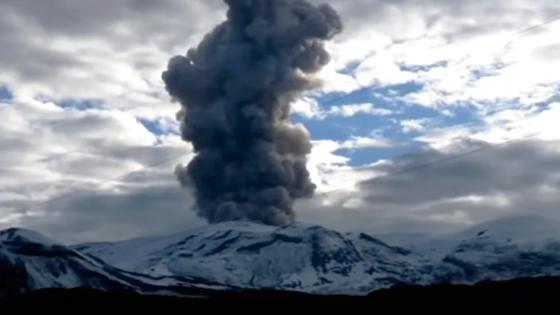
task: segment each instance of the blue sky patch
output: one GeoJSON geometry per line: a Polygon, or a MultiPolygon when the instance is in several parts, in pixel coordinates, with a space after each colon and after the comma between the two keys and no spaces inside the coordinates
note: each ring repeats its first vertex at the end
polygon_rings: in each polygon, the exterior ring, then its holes
{"type": "Polygon", "coordinates": [[[497,62],[488,67],[482,68],[476,68],[472,70],[471,71],[471,75],[477,80],[482,79],[480,78],[495,76],[499,74],[500,73],[498,72],[508,66],[506,64],[502,62],[497,62]]]}
{"type": "MultiPolygon", "coordinates": [[[[425,144],[415,140],[424,131],[405,132],[402,122],[408,120],[420,120],[426,130],[464,125],[469,125],[473,127],[485,125],[478,107],[471,104],[463,104],[434,108],[411,103],[404,100],[402,96],[422,90],[423,86],[417,83],[408,83],[392,86],[363,88],[348,94],[338,93],[331,93],[315,97],[323,112],[328,112],[330,108],[349,104],[370,103],[377,108],[383,108],[391,111],[391,115],[373,115],[365,113],[359,113],[350,117],[328,115],[322,119],[302,117],[294,114],[293,120],[305,125],[314,140],[331,140],[341,142],[349,140],[355,137],[380,138],[390,142],[390,147],[380,148],[341,149],[337,153],[349,158],[351,166],[358,166],[373,163],[382,159],[390,159],[420,150],[425,144]]],[[[429,67],[443,66],[443,64],[436,64],[429,67]]],[[[414,68],[413,70],[420,71],[425,68],[414,68]]]]}
{"type": "Polygon", "coordinates": [[[333,106],[338,106],[348,104],[362,103],[371,101],[372,92],[372,88],[364,88],[348,93],[339,92],[329,93],[315,97],[314,98],[319,104],[323,108],[329,108],[333,106]]]}
{"type": "Polygon", "coordinates": [[[436,63],[428,65],[400,65],[400,69],[401,71],[414,72],[425,72],[435,68],[447,67],[449,62],[445,61],[441,61],[436,63]]]}
{"type": "Polygon", "coordinates": [[[345,75],[353,76],[355,72],[360,66],[363,62],[361,61],[353,61],[355,62],[350,62],[345,68],[339,71],[338,72],[345,75]]]}
{"type": "Polygon", "coordinates": [[[392,114],[384,116],[365,114],[359,114],[349,117],[329,116],[323,119],[308,118],[294,115],[293,120],[304,124],[310,132],[313,139],[327,139],[339,141],[348,139],[353,136],[361,136],[370,135],[374,132],[379,135],[395,137],[399,133],[395,125],[395,120],[415,119],[438,116],[442,114],[434,109],[408,104],[400,98],[405,95],[417,91],[423,87],[419,84],[409,83],[384,87],[363,88],[348,94],[336,93],[330,93],[315,98],[322,110],[326,111],[335,106],[341,106],[350,104],[371,103],[377,108],[391,110],[392,114]]]}
{"type": "Polygon", "coordinates": [[[12,92],[8,87],[4,85],[0,85],[0,102],[9,102],[12,100],[14,96],[12,92]]]}
{"type": "Polygon", "coordinates": [[[442,115],[443,122],[445,126],[456,125],[460,125],[476,123],[482,123],[482,119],[479,114],[478,110],[472,106],[462,106],[460,107],[453,107],[449,109],[450,115],[442,115]]]}
{"type": "Polygon", "coordinates": [[[164,122],[160,120],[138,119],[139,122],[149,131],[155,135],[160,136],[158,135],[178,134],[178,131],[174,129],[171,129],[169,125],[164,122]]]}
{"type": "Polygon", "coordinates": [[[69,108],[81,110],[93,109],[102,108],[104,107],[104,103],[102,100],[96,99],[75,99],[69,98],[67,99],[63,99],[59,101],[56,102],[57,105],[63,108],[69,108]]]}

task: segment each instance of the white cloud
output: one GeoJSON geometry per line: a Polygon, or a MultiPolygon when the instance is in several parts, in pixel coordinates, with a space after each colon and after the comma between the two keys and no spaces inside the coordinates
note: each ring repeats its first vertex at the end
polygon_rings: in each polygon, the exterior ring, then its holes
{"type": "Polygon", "coordinates": [[[359,104],[351,104],[338,106],[334,106],[329,109],[326,115],[331,116],[353,117],[353,116],[361,114],[371,115],[378,116],[382,116],[391,115],[393,112],[390,110],[382,108],[376,108],[373,104],[369,103],[363,103],[359,104]]]}
{"type": "Polygon", "coordinates": [[[541,109],[536,105],[524,107],[516,107],[493,112],[485,116],[482,123],[474,123],[430,129],[416,138],[416,140],[427,144],[436,149],[443,149],[447,147],[451,147],[454,143],[467,139],[478,141],[482,141],[496,145],[526,139],[543,140],[547,141],[560,140],[560,131],[557,121],[560,116],[560,103],[552,103],[541,109]]]}
{"type": "Polygon", "coordinates": [[[300,115],[309,119],[314,118],[319,118],[324,115],[317,101],[311,98],[304,97],[298,99],[292,104],[291,109],[292,113],[300,115]]]}
{"type": "Polygon", "coordinates": [[[66,98],[83,98],[102,99],[113,108],[126,111],[145,118],[173,117],[178,105],[170,103],[160,78],[170,56],[184,52],[225,16],[222,2],[168,0],[156,3],[134,0],[127,0],[116,2],[102,0],[93,2],[85,0],[67,1],[54,0],[44,5],[29,0],[0,2],[2,17],[0,36],[0,82],[6,83],[20,95],[58,100],[66,98]]]}
{"type": "Polygon", "coordinates": [[[415,82],[424,86],[422,90],[407,96],[404,100],[432,107],[455,106],[469,103],[489,107],[495,104],[514,101],[524,104],[545,101],[557,94],[560,65],[555,57],[559,44],[557,36],[560,21],[551,22],[550,18],[560,14],[560,3],[548,0],[540,0],[528,2],[510,2],[490,1],[481,6],[479,1],[399,1],[397,6],[393,1],[349,1],[335,0],[331,2],[341,14],[347,26],[345,32],[330,45],[333,56],[333,65],[321,74],[327,83],[322,92],[342,91],[347,92],[374,85],[383,86],[415,82]],[[442,62],[441,66],[420,71],[406,68],[410,66],[428,66],[442,62]],[[353,63],[358,63],[349,74],[347,67],[353,63]],[[542,27],[537,27],[546,21],[550,22],[542,27]]]}
{"type": "Polygon", "coordinates": [[[339,145],[340,149],[347,149],[354,150],[372,148],[384,148],[389,147],[392,145],[390,141],[386,139],[377,137],[363,137],[355,136],[350,139],[342,142],[341,141],[339,145]]]}
{"type": "MultiPolygon", "coordinates": [[[[322,187],[315,199],[299,202],[298,207],[302,220],[309,221],[345,230],[366,230],[377,233],[424,233],[456,231],[486,221],[509,216],[530,215],[559,216],[556,210],[560,188],[560,175],[558,169],[560,158],[558,121],[560,104],[554,103],[544,106],[530,106],[489,113],[482,123],[461,125],[427,130],[416,139],[429,144],[432,149],[398,158],[393,161],[382,161],[370,167],[358,168],[348,167],[347,159],[336,165],[326,165],[320,174],[324,178],[329,178],[331,185],[322,187]]],[[[341,143],[323,143],[330,146],[329,152],[336,152],[341,143]]],[[[323,153],[317,156],[327,156],[323,153]]]]}
{"type": "Polygon", "coordinates": [[[400,124],[404,133],[423,132],[426,130],[426,126],[424,125],[428,122],[427,121],[426,119],[407,119],[409,120],[404,120],[400,122],[400,124]]]}
{"type": "Polygon", "coordinates": [[[328,109],[323,109],[315,99],[305,97],[299,99],[292,104],[292,113],[302,116],[309,119],[324,119],[330,117],[338,117],[349,118],[358,115],[385,116],[392,115],[394,112],[388,109],[376,107],[373,103],[365,103],[349,104],[333,106],[328,109]]]}
{"type": "Polygon", "coordinates": [[[355,77],[361,86],[382,85],[393,85],[409,83],[415,79],[416,75],[411,72],[402,70],[400,66],[395,59],[393,55],[387,52],[380,52],[382,53],[377,53],[364,60],[355,71],[355,77]]]}
{"type": "MultiPolygon", "coordinates": [[[[553,51],[558,43],[557,34],[560,23],[552,23],[541,29],[537,28],[521,37],[517,37],[513,34],[502,30],[489,28],[485,34],[471,38],[464,42],[458,43],[447,43],[441,47],[431,48],[436,51],[447,50],[448,54],[440,55],[439,59],[448,61],[447,66],[435,68],[419,74],[416,80],[426,85],[422,90],[407,97],[407,99],[427,106],[439,106],[447,104],[455,105],[463,103],[478,104],[487,107],[499,103],[514,101],[524,105],[545,101],[557,94],[559,62],[545,57],[547,51],[553,51]]],[[[533,25],[539,25],[545,17],[533,21],[533,25]]],[[[514,29],[521,29],[526,25],[520,25],[514,29]]]]}
{"type": "Polygon", "coordinates": [[[357,191],[357,185],[359,181],[372,176],[375,172],[366,168],[358,168],[349,166],[350,158],[344,156],[339,153],[340,150],[349,150],[353,151],[358,150],[376,148],[384,148],[388,147],[392,144],[386,139],[375,137],[352,137],[344,141],[324,140],[319,140],[313,141],[313,149],[309,158],[308,167],[313,181],[318,187],[318,192],[323,193],[335,190],[344,191],[357,191]]]}
{"type": "Polygon", "coordinates": [[[410,155],[389,163],[380,163],[364,169],[353,169],[355,177],[362,175],[351,189],[340,188],[319,193],[315,199],[300,202],[298,206],[302,220],[309,221],[344,230],[357,230],[378,233],[428,233],[457,231],[482,222],[510,216],[537,215],[548,217],[558,217],[557,207],[560,187],[558,168],[560,164],[560,152],[557,141],[551,142],[530,140],[499,147],[489,147],[487,143],[464,142],[460,145],[442,150],[431,150],[410,155]],[[477,153],[463,155],[464,151],[477,153]]]}
{"type": "MultiPolygon", "coordinates": [[[[80,191],[87,191],[88,195],[103,194],[109,199],[115,197],[132,202],[142,196],[136,193],[139,189],[151,188],[162,184],[180,189],[173,176],[174,166],[182,160],[187,160],[190,155],[188,147],[174,135],[157,137],[151,133],[129,113],[112,109],[91,109],[83,111],[70,108],[64,109],[52,103],[23,98],[17,95],[12,103],[0,105],[0,115],[4,123],[0,125],[0,145],[2,152],[0,159],[0,212],[1,217],[0,228],[18,225],[28,226],[42,222],[41,229],[56,232],[55,226],[46,226],[47,222],[52,222],[63,230],[73,224],[71,220],[60,222],[51,220],[67,220],[66,214],[62,208],[71,206],[60,204],[60,200],[64,200],[80,191]],[[49,209],[47,205],[55,202],[61,209],[49,209]],[[60,212],[61,219],[54,216],[60,212]]],[[[175,204],[177,208],[169,213],[189,212],[183,205],[175,204]]],[[[111,222],[114,218],[107,208],[103,221],[111,222]]],[[[142,229],[138,221],[128,227],[135,230],[142,229]]],[[[135,212],[140,210],[129,208],[114,210],[135,212]]],[[[63,236],[80,239],[83,235],[63,236]]],[[[106,234],[109,238],[117,234],[106,234]]],[[[118,223],[123,227],[127,222],[118,223]]]]}
{"type": "MultiPolygon", "coordinates": [[[[332,0],[331,4],[339,11],[346,25],[345,32],[329,44],[333,62],[319,74],[324,82],[323,92],[343,91],[348,92],[372,85],[388,85],[416,81],[425,84],[425,88],[407,99],[429,106],[448,103],[520,99],[523,103],[546,99],[553,91],[550,86],[557,81],[558,65],[553,55],[558,44],[556,38],[559,23],[549,23],[545,28],[521,34],[515,32],[538,24],[560,12],[560,4],[550,0],[537,0],[530,3],[489,1],[485,6],[473,0],[459,2],[400,0],[397,6],[393,1],[352,1],[332,0]],[[472,76],[472,69],[491,69],[498,61],[505,65],[494,77],[478,78],[472,76]],[[445,60],[446,66],[421,73],[406,70],[403,65],[428,65],[445,60]],[[341,72],[354,62],[359,63],[352,73],[341,72]],[[488,16],[487,9],[495,13],[488,16]]],[[[68,2],[56,0],[47,6],[37,5],[32,1],[0,2],[3,13],[0,60],[0,80],[7,83],[22,94],[47,96],[52,99],[71,98],[101,98],[115,107],[145,118],[172,117],[178,107],[170,103],[161,83],[160,74],[170,56],[183,53],[224,17],[224,4],[220,2],[168,0],[155,5],[135,0],[121,1],[117,4],[104,0],[93,3],[83,0],[68,2]]]]}

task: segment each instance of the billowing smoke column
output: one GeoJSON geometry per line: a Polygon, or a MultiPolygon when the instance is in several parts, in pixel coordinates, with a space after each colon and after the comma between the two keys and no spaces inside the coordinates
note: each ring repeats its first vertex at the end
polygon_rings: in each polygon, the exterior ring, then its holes
{"type": "Polygon", "coordinates": [[[312,196],[315,189],[306,167],[306,155],[310,153],[311,145],[309,134],[303,126],[289,122],[290,104],[300,93],[318,86],[311,76],[329,62],[329,56],[323,46],[323,41],[330,39],[342,30],[342,23],[336,12],[328,5],[314,6],[302,0],[224,0],[229,7],[226,21],[207,34],[197,48],[190,49],[186,56],[177,56],[171,59],[163,77],[169,94],[183,106],[178,115],[183,139],[193,144],[196,155],[187,167],[179,167],[177,173],[182,185],[195,187],[197,212],[211,223],[236,220],[248,220],[271,225],[285,225],[295,222],[293,206],[294,199],[312,196]]]}

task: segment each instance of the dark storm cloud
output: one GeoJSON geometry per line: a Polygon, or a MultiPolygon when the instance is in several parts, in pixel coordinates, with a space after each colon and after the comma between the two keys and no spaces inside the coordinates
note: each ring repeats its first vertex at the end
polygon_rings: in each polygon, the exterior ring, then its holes
{"type": "Polygon", "coordinates": [[[337,191],[318,196],[314,199],[300,202],[297,207],[302,220],[344,230],[369,231],[373,233],[428,233],[457,231],[475,224],[505,217],[532,215],[560,218],[560,141],[527,140],[503,146],[493,146],[485,142],[462,141],[453,148],[449,148],[444,152],[433,150],[413,154],[396,160],[391,164],[369,168],[389,175],[364,181],[360,184],[358,192],[337,191]]]}
{"type": "MultiPolygon", "coordinates": [[[[91,62],[99,58],[95,53],[109,49],[123,54],[136,50],[149,48],[165,50],[173,49],[178,43],[193,39],[184,34],[190,34],[194,37],[200,36],[203,27],[207,27],[219,19],[220,15],[213,12],[222,12],[220,1],[198,1],[166,0],[162,1],[124,0],[115,1],[107,0],[92,1],[86,0],[54,0],[44,1],[22,0],[0,0],[0,70],[24,82],[52,86],[61,81],[74,81],[71,71],[88,69],[91,74],[116,60],[106,58],[101,62],[91,62]],[[87,48],[80,48],[79,42],[89,41],[87,48]],[[197,20],[201,16],[205,16],[204,20],[197,20]],[[189,20],[196,21],[192,23],[185,23],[189,20]]],[[[148,62],[147,57],[141,61],[148,62]]]]}
{"type": "Polygon", "coordinates": [[[179,115],[183,138],[192,143],[197,155],[187,167],[177,172],[182,184],[195,184],[198,213],[210,222],[237,220],[250,220],[273,225],[291,224],[296,218],[292,206],[294,199],[311,196],[316,188],[311,182],[306,167],[306,156],[312,150],[309,136],[304,127],[289,122],[290,104],[298,94],[318,85],[310,76],[328,63],[329,57],[322,43],[342,31],[342,23],[336,12],[327,5],[314,6],[302,0],[225,0],[229,8],[226,21],[207,35],[197,48],[189,50],[186,56],[178,56],[171,59],[168,69],[163,75],[169,93],[182,104],[182,109],[179,115]]]}
{"type": "MultiPolygon", "coordinates": [[[[12,73],[16,76],[26,79],[31,79],[46,80],[51,74],[62,67],[76,67],[81,64],[73,59],[67,57],[63,54],[40,46],[29,40],[33,37],[31,30],[20,27],[17,21],[21,18],[10,15],[10,11],[3,13],[0,23],[0,44],[2,48],[0,52],[1,69],[5,72],[12,73]]],[[[0,3],[0,11],[2,7],[0,3]]]]}
{"type": "Polygon", "coordinates": [[[192,198],[173,182],[168,174],[166,184],[154,185],[152,180],[150,186],[135,188],[129,188],[116,194],[112,191],[102,191],[95,189],[86,189],[74,190],[56,197],[42,205],[46,209],[42,215],[35,216],[31,212],[25,220],[25,226],[42,232],[54,239],[69,243],[74,243],[98,241],[109,241],[149,235],[167,234],[193,227],[203,224],[202,220],[197,220],[194,214],[184,211],[184,205],[190,203],[192,198]]]}
{"type": "Polygon", "coordinates": [[[559,144],[536,141],[525,141],[502,147],[495,147],[485,143],[469,142],[462,145],[461,152],[476,152],[476,154],[462,156],[458,152],[446,153],[431,151],[414,155],[397,162],[394,166],[387,170],[389,174],[404,169],[402,173],[367,181],[361,184],[361,188],[367,192],[367,200],[371,202],[377,202],[396,205],[411,205],[444,199],[450,199],[474,195],[478,196],[501,193],[506,193],[512,196],[516,193],[536,189],[553,181],[560,174],[560,153],[555,145],[559,144]],[[427,163],[430,167],[421,167],[427,163]]]}
{"type": "MultiPolygon", "coordinates": [[[[360,30],[380,32],[388,35],[396,41],[415,39],[419,36],[429,36],[435,34],[442,36],[447,42],[461,42],[477,36],[501,31],[506,32],[516,31],[533,25],[534,21],[539,21],[560,14],[560,7],[556,0],[537,0],[529,2],[521,2],[514,4],[510,2],[498,1],[487,1],[483,3],[475,0],[332,0],[328,2],[343,16],[348,31],[342,37],[349,40],[360,30]],[[414,24],[410,20],[417,17],[421,18],[425,24],[427,30],[425,34],[414,32],[414,37],[402,31],[414,24]]],[[[323,0],[313,0],[314,4],[323,0]]]]}
{"type": "MultiPolygon", "coordinates": [[[[121,0],[117,1],[107,0],[90,1],[86,0],[53,0],[45,1],[23,0],[0,0],[0,5],[4,18],[8,16],[18,18],[25,17],[27,24],[38,31],[69,36],[83,37],[113,33],[119,24],[123,24],[134,27],[133,31],[148,31],[156,27],[157,31],[163,31],[158,26],[177,22],[179,17],[191,17],[190,14],[196,12],[196,6],[187,4],[191,1],[173,0],[156,1],[136,0],[121,0]],[[143,20],[145,23],[136,23],[143,20]]],[[[209,9],[216,8],[216,4],[210,3],[204,5],[209,9]]]]}

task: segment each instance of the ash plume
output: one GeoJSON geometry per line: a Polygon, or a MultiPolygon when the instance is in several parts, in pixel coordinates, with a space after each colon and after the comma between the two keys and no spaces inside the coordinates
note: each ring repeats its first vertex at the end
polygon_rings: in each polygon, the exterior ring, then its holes
{"type": "Polygon", "coordinates": [[[295,222],[294,199],[313,196],[315,187],[306,168],[307,156],[311,150],[310,136],[304,127],[290,122],[290,104],[301,93],[319,86],[312,76],[329,62],[329,56],[322,43],[342,31],[342,23],[337,13],[328,5],[315,6],[303,0],[224,0],[228,7],[227,20],[206,35],[198,47],[190,49],[186,55],[173,57],[162,77],[172,98],[180,103],[182,108],[177,117],[181,124],[182,138],[193,145],[196,155],[187,167],[179,166],[176,174],[183,185],[194,187],[196,198],[196,211],[211,223],[238,220],[248,220],[271,225],[285,225],[295,222]]]}

